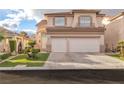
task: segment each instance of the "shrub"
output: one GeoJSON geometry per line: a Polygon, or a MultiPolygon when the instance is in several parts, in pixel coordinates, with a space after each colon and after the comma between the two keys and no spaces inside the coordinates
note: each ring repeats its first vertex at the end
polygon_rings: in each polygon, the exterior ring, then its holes
{"type": "Polygon", "coordinates": [[[119,53],[120,51],[120,56],[123,57],[124,57],[124,40],[123,40],[119,42],[117,46],[117,49],[119,53]]]}
{"type": "Polygon", "coordinates": [[[9,40],[10,50],[11,52],[16,51],[16,41],[14,40],[9,40]]]}
{"type": "Polygon", "coordinates": [[[24,50],[24,52],[26,55],[29,51],[30,53],[30,48],[28,47],[27,46],[24,50]]]}
{"type": "Polygon", "coordinates": [[[25,53],[25,50],[24,49],[20,51],[17,53],[21,54],[25,53]]]}
{"type": "Polygon", "coordinates": [[[0,42],[4,39],[3,35],[0,33],[0,42]]]}
{"type": "Polygon", "coordinates": [[[7,53],[0,55],[0,57],[1,60],[7,59],[10,55],[11,57],[11,53],[7,53]]]}
{"type": "Polygon", "coordinates": [[[34,46],[36,43],[36,42],[32,40],[31,39],[28,43],[29,46],[34,47],[34,46]]]}
{"type": "Polygon", "coordinates": [[[35,49],[34,46],[36,43],[35,41],[31,40],[28,42],[28,47],[25,48],[25,52],[28,56],[28,57],[33,59],[37,57],[37,53],[40,52],[40,49],[35,49]]]}
{"type": "Polygon", "coordinates": [[[34,58],[32,59],[37,58],[37,55],[39,51],[40,53],[40,49],[38,49],[30,48],[30,51],[28,53],[29,58],[34,58]]]}
{"type": "Polygon", "coordinates": [[[36,53],[40,52],[40,49],[32,49],[31,51],[32,53],[36,53]]]}

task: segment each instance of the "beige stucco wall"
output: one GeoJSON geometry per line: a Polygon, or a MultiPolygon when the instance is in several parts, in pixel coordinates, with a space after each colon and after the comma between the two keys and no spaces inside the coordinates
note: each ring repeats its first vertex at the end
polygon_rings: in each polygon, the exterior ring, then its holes
{"type": "Polygon", "coordinates": [[[99,27],[104,27],[104,24],[102,23],[103,19],[103,17],[96,17],[97,23],[99,27]]]}
{"type": "Polygon", "coordinates": [[[18,52],[18,46],[20,43],[20,41],[22,45],[22,49],[26,49],[24,48],[28,46],[28,39],[25,38],[20,36],[15,36],[15,37],[11,39],[16,40],[16,52],[18,52]]]}
{"type": "Polygon", "coordinates": [[[105,43],[107,49],[108,47],[111,51],[112,48],[116,48],[117,44],[119,41],[120,40],[124,40],[124,17],[121,17],[117,19],[112,21],[113,22],[111,22],[106,26],[105,37],[105,43]]]}
{"type": "Polygon", "coordinates": [[[55,17],[49,17],[45,16],[45,20],[47,20],[47,26],[51,27],[52,25],[53,27],[53,18],[55,17]]]}
{"type": "Polygon", "coordinates": [[[0,52],[3,52],[4,48],[4,46],[5,40],[1,40],[3,41],[0,41],[0,52]]]}
{"type": "Polygon", "coordinates": [[[124,40],[124,17],[123,15],[121,22],[121,30],[119,32],[119,38],[120,40],[124,40]]]}
{"type": "MultiPolygon", "coordinates": [[[[66,17],[67,22],[66,26],[69,26],[74,27],[78,26],[79,21],[78,23],[78,21],[80,16],[91,16],[92,18],[92,22],[95,27],[103,27],[104,25],[103,26],[102,21],[103,17],[96,17],[96,14],[94,13],[74,13],[74,17],[66,17]]],[[[45,18],[47,21],[47,26],[52,27],[50,26],[54,26],[53,23],[53,21],[54,17],[49,17],[45,16],[45,18]]]]}
{"type": "Polygon", "coordinates": [[[9,43],[9,39],[3,39],[0,43],[0,52],[10,52],[9,43]]]}
{"type": "Polygon", "coordinates": [[[67,22],[66,25],[67,26],[69,27],[72,26],[73,21],[73,17],[66,17],[67,22]]]}
{"type": "Polygon", "coordinates": [[[38,32],[38,34],[37,32],[35,37],[36,43],[36,48],[39,48],[41,51],[42,46],[41,33],[42,32],[38,32]]]}
{"type": "MultiPolygon", "coordinates": [[[[37,32],[35,36],[36,43],[35,48],[39,48],[41,51],[46,49],[46,34],[45,36],[46,32],[46,23],[42,24],[37,25],[37,32]]],[[[49,23],[53,21],[49,21],[48,25],[51,26],[52,24],[53,23],[49,23]]],[[[48,18],[47,17],[44,19],[50,20],[54,20],[51,18],[46,19],[48,18]]]]}

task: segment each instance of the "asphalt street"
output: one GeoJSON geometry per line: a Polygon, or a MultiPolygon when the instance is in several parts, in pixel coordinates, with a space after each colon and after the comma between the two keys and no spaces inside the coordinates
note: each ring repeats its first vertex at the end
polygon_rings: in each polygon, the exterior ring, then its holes
{"type": "Polygon", "coordinates": [[[124,70],[122,69],[117,70],[115,69],[109,70],[111,69],[107,70],[108,69],[104,70],[90,70],[87,69],[83,70],[42,70],[26,71],[0,71],[0,83],[3,84],[123,84],[124,82],[124,70]]]}

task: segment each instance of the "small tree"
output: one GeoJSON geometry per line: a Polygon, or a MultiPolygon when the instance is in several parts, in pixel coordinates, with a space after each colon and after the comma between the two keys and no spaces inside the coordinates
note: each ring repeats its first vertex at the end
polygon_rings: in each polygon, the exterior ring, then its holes
{"type": "Polygon", "coordinates": [[[120,56],[123,57],[124,57],[124,39],[122,42],[121,40],[118,44],[117,48],[120,53],[120,56]]]}
{"type": "Polygon", "coordinates": [[[41,49],[34,49],[34,44],[35,46],[36,42],[32,40],[31,39],[28,43],[28,47],[26,47],[25,52],[28,56],[28,57],[33,59],[36,58],[36,54],[41,51],[39,50],[41,49]]]}
{"type": "Polygon", "coordinates": [[[36,42],[32,40],[31,39],[28,43],[29,46],[33,48],[36,43],[36,42]]]}

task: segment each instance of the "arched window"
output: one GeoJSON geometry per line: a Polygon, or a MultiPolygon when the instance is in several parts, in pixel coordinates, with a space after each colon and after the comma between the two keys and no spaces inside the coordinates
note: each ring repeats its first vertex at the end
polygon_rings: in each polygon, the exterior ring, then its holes
{"type": "Polygon", "coordinates": [[[82,27],[91,27],[92,22],[92,18],[89,16],[80,16],[79,19],[79,26],[82,27]]]}

